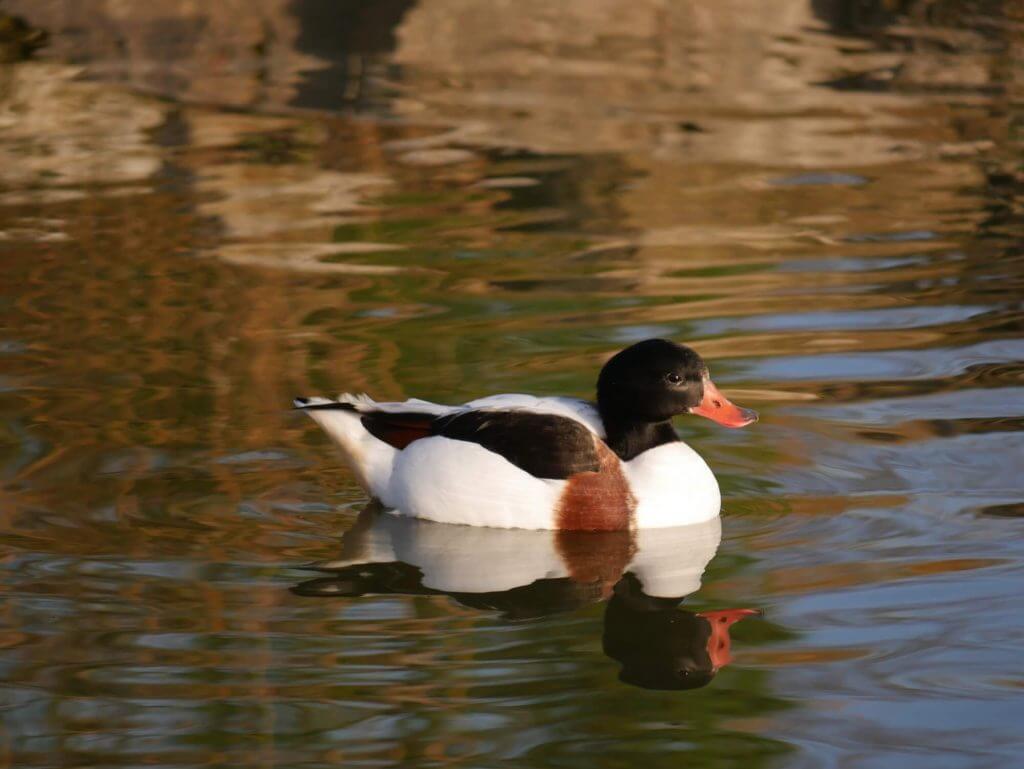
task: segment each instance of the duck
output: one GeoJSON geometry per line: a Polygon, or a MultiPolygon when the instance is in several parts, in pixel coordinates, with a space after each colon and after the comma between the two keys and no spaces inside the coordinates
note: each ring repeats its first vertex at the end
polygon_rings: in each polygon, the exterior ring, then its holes
{"type": "Polygon", "coordinates": [[[596,383],[596,400],[512,393],[487,396],[458,405],[446,405],[413,398],[402,402],[378,402],[364,394],[295,398],[294,407],[307,413],[329,436],[365,491],[396,515],[463,525],[517,529],[607,531],[672,527],[702,522],[719,516],[722,501],[718,482],[705,460],[679,437],[670,420],[682,414],[699,415],[731,429],[755,423],[758,413],[735,405],[714,385],[704,359],[691,347],[665,339],[647,339],[617,352],[601,368],[596,383]]]}

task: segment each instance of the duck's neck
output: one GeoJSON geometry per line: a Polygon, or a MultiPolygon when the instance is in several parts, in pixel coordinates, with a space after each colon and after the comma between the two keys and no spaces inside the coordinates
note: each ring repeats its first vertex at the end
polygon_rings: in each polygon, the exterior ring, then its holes
{"type": "Polygon", "coordinates": [[[607,414],[601,413],[606,433],[605,441],[621,460],[627,461],[652,448],[668,443],[680,440],[670,421],[650,423],[640,422],[619,416],[613,413],[607,414]]]}

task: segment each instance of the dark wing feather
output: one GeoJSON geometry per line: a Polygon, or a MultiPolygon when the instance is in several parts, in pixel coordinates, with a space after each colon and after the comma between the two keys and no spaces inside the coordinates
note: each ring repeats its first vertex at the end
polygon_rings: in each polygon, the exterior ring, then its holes
{"type": "Polygon", "coordinates": [[[511,410],[507,411],[473,410],[435,418],[431,427],[430,434],[475,443],[503,457],[514,465],[538,478],[564,479],[581,472],[599,470],[599,465],[593,433],[574,419],[557,415],[511,410]]]}
{"type": "Polygon", "coordinates": [[[385,442],[398,449],[403,449],[414,441],[431,435],[432,424],[438,418],[434,414],[414,412],[394,412],[372,411],[362,415],[361,422],[368,432],[380,440],[385,442]]]}

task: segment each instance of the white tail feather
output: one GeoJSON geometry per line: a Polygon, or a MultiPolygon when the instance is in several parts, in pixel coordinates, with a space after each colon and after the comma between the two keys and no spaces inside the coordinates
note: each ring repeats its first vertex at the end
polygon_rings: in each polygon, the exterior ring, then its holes
{"type": "Polygon", "coordinates": [[[371,495],[379,497],[387,491],[396,449],[371,435],[362,424],[360,412],[371,409],[377,404],[367,395],[341,394],[336,401],[320,397],[295,399],[295,406],[306,411],[311,418],[323,429],[338,447],[344,459],[353,471],[359,484],[371,495]],[[315,408],[332,404],[350,404],[354,409],[315,408]]]}

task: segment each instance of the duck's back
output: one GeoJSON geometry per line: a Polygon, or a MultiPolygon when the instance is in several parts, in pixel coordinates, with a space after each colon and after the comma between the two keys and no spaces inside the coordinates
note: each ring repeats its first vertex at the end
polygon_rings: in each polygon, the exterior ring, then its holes
{"type": "MultiPolygon", "coordinates": [[[[544,398],[515,394],[479,399],[432,419],[427,435],[406,445],[395,456],[391,477],[378,494],[384,503],[401,514],[442,522],[508,528],[546,529],[569,528],[628,528],[632,500],[620,483],[618,499],[603,499],[605,510],[615,510],[615,515],[589,521],[567,521],[566,499],[571,487],[604,479],[601,453],[609,453],[600,436],[601,423],[592,404],[567,398],[544,398]]],[[[379,415],[374,420],[390,419],[379,415]]]]}

